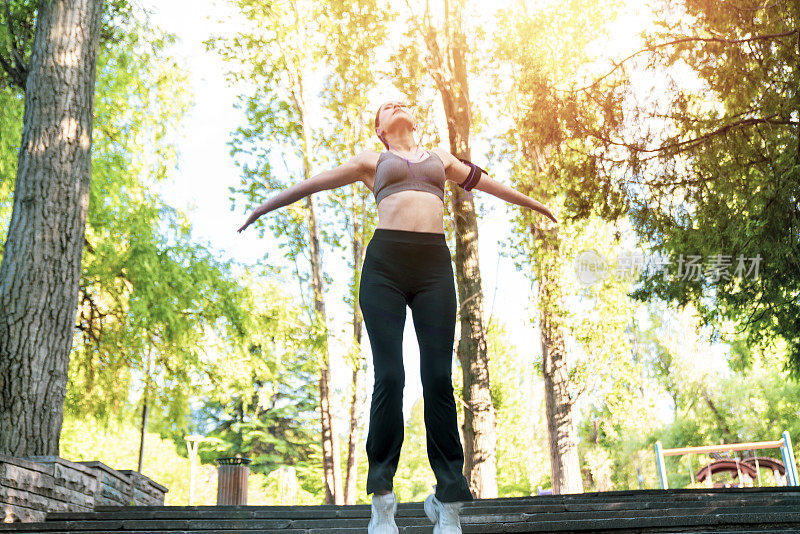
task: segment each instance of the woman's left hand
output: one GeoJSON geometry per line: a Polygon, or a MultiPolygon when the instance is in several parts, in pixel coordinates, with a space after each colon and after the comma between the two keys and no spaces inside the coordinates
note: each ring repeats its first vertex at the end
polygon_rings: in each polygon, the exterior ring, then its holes
{"type": "Polygon", "coordinates": [[[555,223],[558,224],[557,220],[550,210],[542,203],[534,200],[534,204],[533,209],[537,211],[545,216],[555,223]]]}
{"type": "Polygon", "coordinates": [[[550,211],[549,209],[545,208],[546,212],[542,213],[556,224],[558,224],[558,221],[550,211]]]}

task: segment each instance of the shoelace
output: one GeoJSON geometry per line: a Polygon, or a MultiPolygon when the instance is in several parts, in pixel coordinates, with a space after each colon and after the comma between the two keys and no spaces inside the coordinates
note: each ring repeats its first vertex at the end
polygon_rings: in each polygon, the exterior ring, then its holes
{"type": "Polygon", "coordinates": [[[437,499],[440,516],[440,520],[441,526],[460,526],[460,521],[459,516],[460,506],[456,503],[443,503],[437,499]]]}
{"type": "Polygon", "coordinates": [[[394,516],[393,511],[395,503],[394,499],[387,496],[384,498],[373,499],[372,504],[373,504],[374,512],[378,512],[371,515],[376,524],[384,524],[382,523],[390,524],[394,516]]]}

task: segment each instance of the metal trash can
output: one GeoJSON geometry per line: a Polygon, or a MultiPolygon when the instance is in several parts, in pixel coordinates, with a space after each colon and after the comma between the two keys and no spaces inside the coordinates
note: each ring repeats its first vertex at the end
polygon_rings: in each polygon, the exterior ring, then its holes
{"type": "Polygon", "coordinates": [[[249,473],[249,469],[248,465],[253,460],[243,457],[223,457],[216,460],[218,464],[218,487],[216,505],[247,505],[247,481],[249,473]]]}

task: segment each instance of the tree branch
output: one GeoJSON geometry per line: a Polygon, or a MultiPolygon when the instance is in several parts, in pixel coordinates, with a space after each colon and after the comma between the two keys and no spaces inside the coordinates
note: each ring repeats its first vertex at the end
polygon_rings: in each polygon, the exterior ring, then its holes
{"type": "Polygon", "coordinates": [[[26,83],[28,71],[28,67],[23,59],[20,45],[13,26],[9,2],[8,0],[4,0],[4,16],[6,20],[6,25],[8,29],[10,45],[11,59],[7,60],[0,55],[0,66],[7,72],[11,79],[13,84],[17,86],[24,91],[26,83]]]}
{"type": "Polygon", "coordinates": [[[20,80],[19,76],[16,70],[12,65],[8,63],[2,55],[0,55],[0,67],[8,74],[11,79],[12,84],[22,87],[24,90],[24,80],[20,80]]]}
{"type": "Polygon", "coordinates": [[[751,12],[769,9],[784,4],[786,0],[778,0],[770,4],[765,6],[745,7],[734,5],[730,3],[724,2],[726,6],[730,7],[738,11],[747,11],[751,12]]]}
{"type": "Polygon", "coordinates": [[[688,150],[712,137],[724,133],[734,128],[762,124],[784,125],[799,126],[800,122],[788,120],[774,120],[779,115],[776,113],[769,116],[761,118],[743,119],[720,127],[712,131],[694,138],[660,146],[652,149],[644,148],[640,148],[628,143],[615,141],[604,137],[599,133],[595,131],[588,131],[588,133],[605,143],[626,148],[634,152],[641,153],[659,153],[671,150],[676,149],[675,154],[688,150]]]}
{"type": "Polygon", "coordinates": [[[761,35],[749,38],[737,39],[727,39],[719,37],[711,37],[707,38],[697,37],[686,37],[644,48],[633,53],[619,62],[614,62],[614,67],[607,73],[589,85],[578,89],[562,90],[558,90],[567,93],[575,93],[592,89],[602,81],[607,78],[628,61],[638,55],[647,52],[652,52],[660,48],[691,42],[714,42],[726,44],[736,44],[761,40],[774,39],[789,36],[795,34],[800,34],[800,30],[795,29],[786,32],[774,34],[761,35]]]}

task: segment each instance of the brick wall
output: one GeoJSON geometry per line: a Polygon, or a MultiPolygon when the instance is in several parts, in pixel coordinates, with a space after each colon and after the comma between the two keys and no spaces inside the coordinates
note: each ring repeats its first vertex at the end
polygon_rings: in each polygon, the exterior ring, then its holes
{"type": "Polygon", "coordinates": [[[96,506],[163,505],[164,496],[168,489],[135,471],[117,471],[100,462],[72,462],[56,456],[14,457],[0,454],[0,509],[3,522],[26,522],[43,521],[48,511],[92,511],[96,506]]]}

